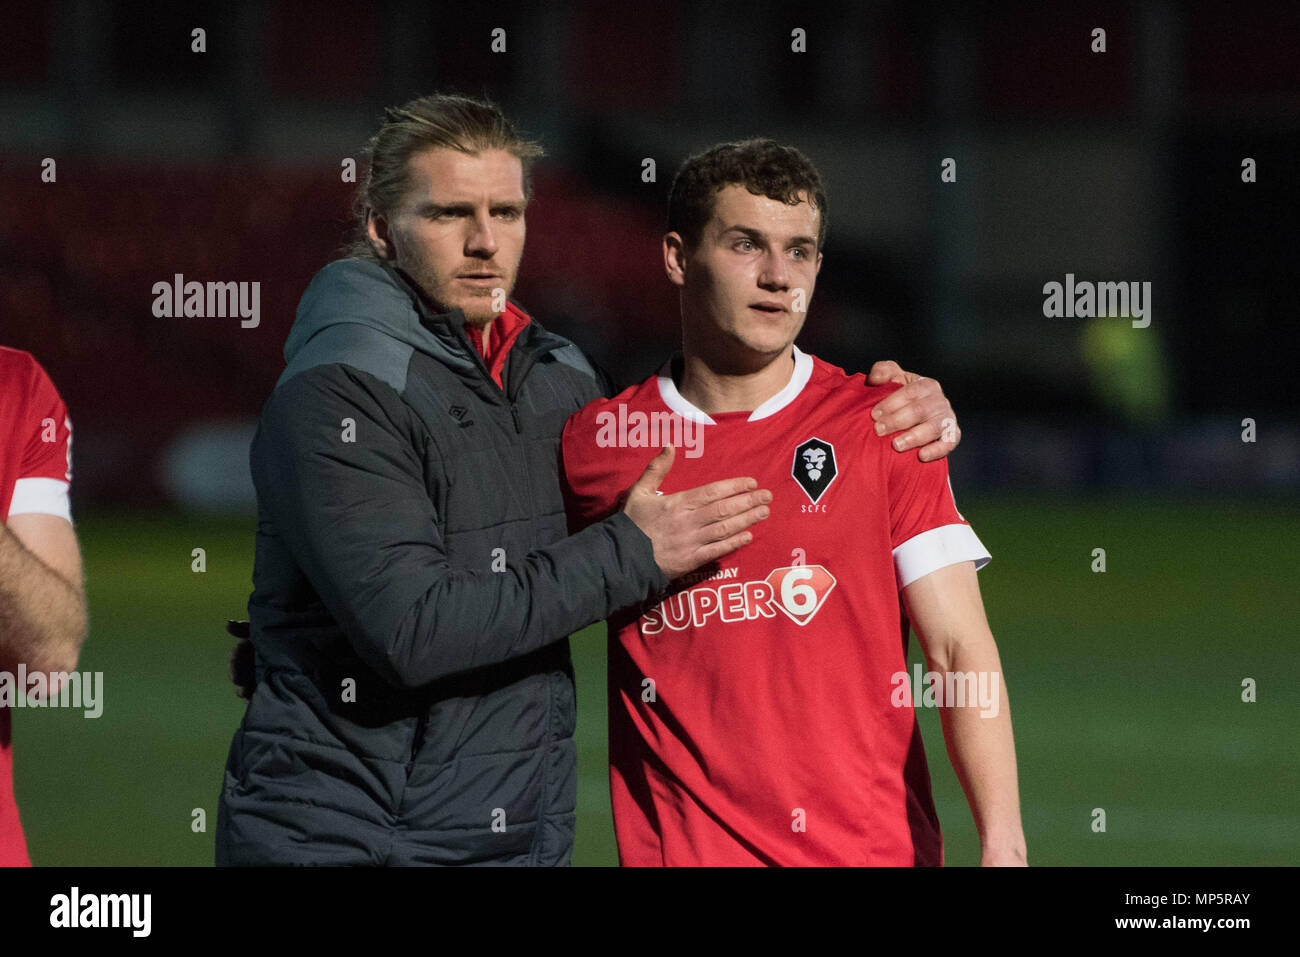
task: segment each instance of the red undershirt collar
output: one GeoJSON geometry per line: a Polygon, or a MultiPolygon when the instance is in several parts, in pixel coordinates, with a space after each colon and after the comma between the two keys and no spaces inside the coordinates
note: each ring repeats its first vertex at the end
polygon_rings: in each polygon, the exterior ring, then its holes
{"type": "Polygon", "coordinates": [[[521,310],[512,302],[507,302],[505,311],[492,322],[486,349],[484,345],[482,331],[466,322],[464,327],[467,337],[485,363],[493,379],[499,387],[504,388],[502,378],[506,359],[515,341],[531,321],[529,315],[521,310]]]}

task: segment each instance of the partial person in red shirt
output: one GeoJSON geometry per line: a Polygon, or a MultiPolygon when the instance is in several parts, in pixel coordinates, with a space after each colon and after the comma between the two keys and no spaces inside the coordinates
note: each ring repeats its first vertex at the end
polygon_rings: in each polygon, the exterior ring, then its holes
{"type": "Polygon", "coordinates": [[[0,695],[0,866],[28,866],[30,861],[14,794],[11,727],[9,695],[27,690],[16,686],[20,664],[27,675],[74,671],[88,627],[81,557],[71,518],[68,493],[71,480],[71,425],[65,405],[47,374],[30,353],[0,346],[0,514],[6,518],[0,526],[0,681],[9,691],[0,695]]]}
{"type": "Polygon", "coordinates": [[[679,287],[684,351],[641,385],[588,405],[569,419],[562,438],[563,478],[571,525],[577,529],[621,507],[620,491],[649,501],[742,469],[772,494],[769,514],[742,548],[687,576],[655,607],[631,609],[610,622],[609,707],[612,808],[621,862],[626,865],[941,865],[944,851],[914,706],[939,706],[948,749],[974,815],[984,865],[1026,864],[1012,730],[998,651],[987,623],[975,574],[991,556],[955,506],[946,461],[896,454],[872,421],[897,385],[873,385],[795,347],[823,258],[827,202],[816,169],[800,152],[767,139],[721,145],[688,160],[674,181],[663,251],[668,278],[679,287]],[[906,661],[910,620],[929,665],[920,702],[906,661]]]}

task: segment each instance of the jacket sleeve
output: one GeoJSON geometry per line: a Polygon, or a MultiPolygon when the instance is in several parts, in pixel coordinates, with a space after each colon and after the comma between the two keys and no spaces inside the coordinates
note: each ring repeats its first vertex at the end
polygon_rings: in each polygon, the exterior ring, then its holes
{"type": "Polygon", "coordinates": [[[341,364],[317,367],[292,377],[275,391],[264,409],[251,458],[262,517],[269,520],[360,657],[390,683],[411,689],[454,673],[511,659],[552,643],[627,606],[649,600],[669,585],[653,558],[652,542],[622,513],[510,563],[504,573],[450,564],[423,476],[423,428],[389,385],[341,364]]]}

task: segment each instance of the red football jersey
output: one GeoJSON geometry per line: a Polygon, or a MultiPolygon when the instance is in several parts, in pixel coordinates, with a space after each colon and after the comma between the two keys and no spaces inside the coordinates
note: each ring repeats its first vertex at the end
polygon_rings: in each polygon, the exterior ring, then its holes
{"type": "Polygon", "coordinates": [[[913,452],[898,454],[875,432],[869,409],[897,386],[875,387],[795,348],[789,385],[754,411],[707,415],[680,396],[669,369],[614,398],[591,403],[568,419],[563,437],[563,472],[571,525],[576,528],[609,516],[663,443],[678,445],[677,460],[660,490],[666,495],[735,475],[750,475],[773,494],[770,517],[755,527],[753,543],[678,582],[682,587],[653,608],[635,609],[610,622],[609,687],[611,795],[620,859],[624,865],[940,865],[943,849],[921,738],[909,693],[904,707],[894,706],[897,673],[906,673],[908,628],[900,606],[900,588],[939,568],[965,560],[984,566],[990,556],[954,505],[945,460],[922,464],[913,452]]]}
{"type": "MultiPolygon", "coordinates": [[[[37,512],[58,515],[70,521],[68,491],[71,478],[71,427],[66,408],[51,380],[30,353],[0,346],[0,484],[0,512],[7,522],[11,515],[37,512]]],[[[14,795],[12,777],[11,716],[8,708],[0,707],[0,866],[28,865],[29,861],[14,795]]]]}

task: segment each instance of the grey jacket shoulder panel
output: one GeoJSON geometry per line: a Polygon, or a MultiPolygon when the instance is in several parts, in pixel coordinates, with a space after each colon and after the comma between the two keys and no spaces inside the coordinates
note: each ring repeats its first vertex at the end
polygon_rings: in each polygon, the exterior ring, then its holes
{"type": "Polygon", "coordinates": [[[473,369],[473,360],[450,349],[445,337],[436,336],[424,325],[412,291],[394,268],[373,262],[348,258],[329,263],[316,274],[301,298],[294,323],[287,337],[284,350],[286,365],[277,386],[307,368],[337,362],[351,365],[376,376],[401,392],[405,386],[406,368],[412,353],[417,350],[430,355],[449,367],[465,370],[473,369]]]}
{"type": "Polygon", "coordinates": [[[367,325],[353,322],[341,322],[327,327],[314,334],[296,353],[277,381],[276,389],[303,371],[324,365],[344,364],[365,372],[386,383],[399,393],[404,392],[411,357],[415,351],[414,347],[382,333],[367,325]]]}
{"type": "Polygon", "coordinates": [[[593,365],[579,347],[565,339],[566,345],[558,348],[552,353],[556,360],[578,371],[588,375],[595,379],[599,378],[593,365]]]}

